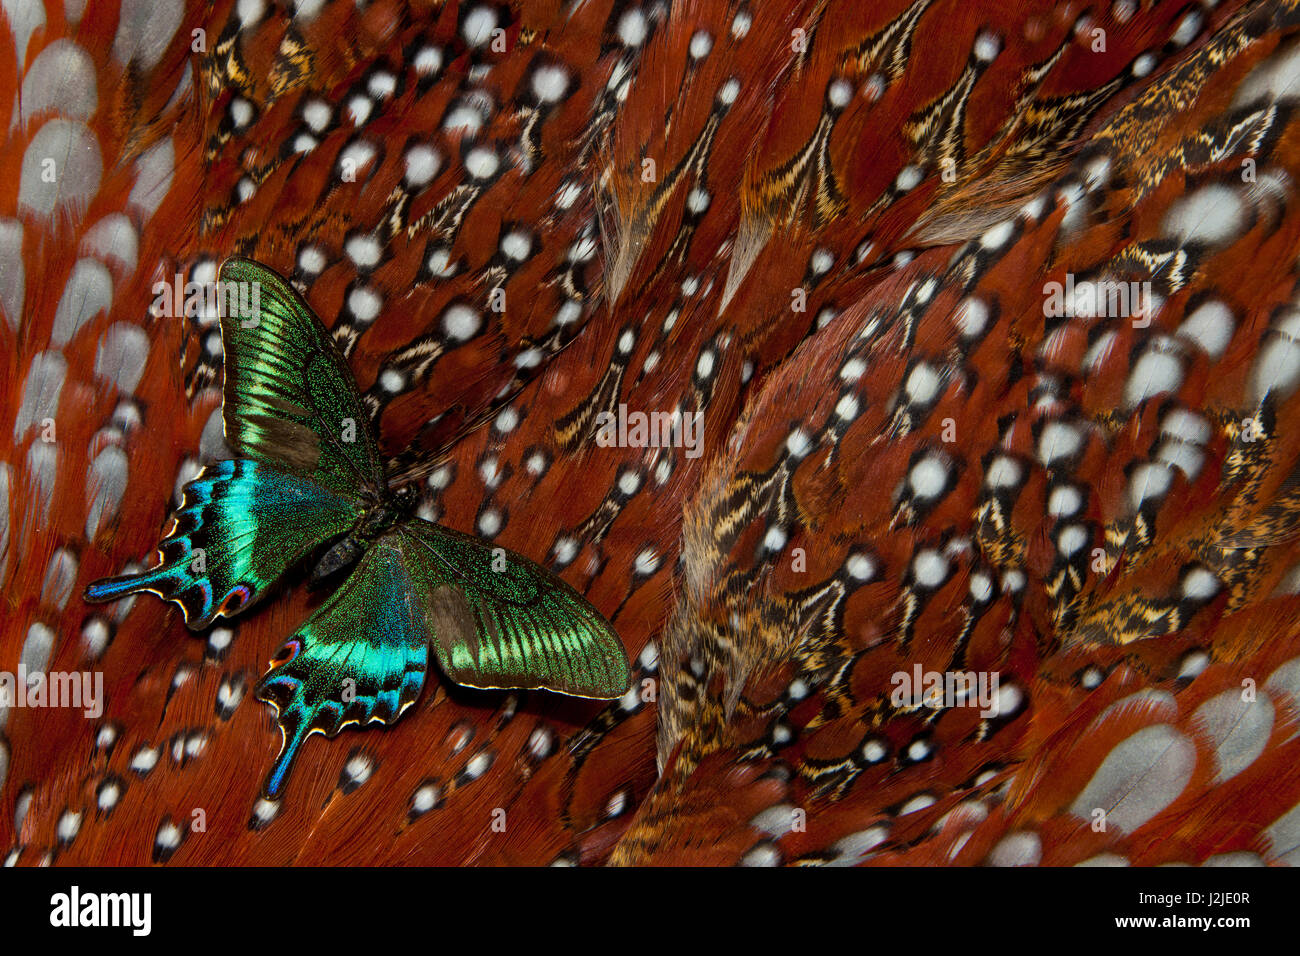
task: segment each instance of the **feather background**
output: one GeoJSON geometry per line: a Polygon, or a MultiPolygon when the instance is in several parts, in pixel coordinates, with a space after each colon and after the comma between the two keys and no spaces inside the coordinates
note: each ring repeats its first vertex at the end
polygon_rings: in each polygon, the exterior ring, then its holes
{"type": "Polygon", "coordinates": [[[0,839],[8,863],[873,864],[1292,863],[1300,843],[1295,726],[1300,698],[1300,535],[1296,534],[1300,351],[1296,289],[1300,9],[1292,2],[647,2],[4,0],[0,49],[0,349],[5,369],[0,451],[0,668],[103,673],[104,713],[12,707],[0,712],[0,839]],[[299,285],[348,357],[394,472],[422,485],[421,515],[521,552],[559,572],[611,620],[634,663],[633,691],[610,705],[534,694],[472,693],[433,679],[398,725],[307,745],[285,800],[261,801],[258,785],[280,742],[272,713],[248,693],[309,606],[301,588],[197,640],[156,601],[84,606],[84,583],[144,560],[184,481],[225,453],[220,426],[221,345],[213,314],[153,315],[156,282],[213,280],[219,261],[236,253],[267,263],[299,285]],[[916,666],[999,675],[996,711],[892,703],[892,679],[916,666]],[[619,409],[703,413],[702,449],[597,446],[597,422],[619,409]],[[1079,298],[1052,310],[1050,286],[1132,281],[1140,292],[1119,316],[1079,298]]]}

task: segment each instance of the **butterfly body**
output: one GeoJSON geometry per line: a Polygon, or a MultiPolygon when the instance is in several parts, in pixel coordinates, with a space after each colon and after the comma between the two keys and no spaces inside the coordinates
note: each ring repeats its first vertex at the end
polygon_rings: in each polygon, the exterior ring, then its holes
{"type": "Polygon", "coordinates": [[[341,572],[351,568],[373,542],[383,533],[398,523],[410,517],[411,509],[418,495],[413,486],[407,485],[398,490],[396,494],[374,500],[361,515],[350,530],[327,549],[314,566],[309,579],[309,586],[315,588],[341,572]]]}
{"type": "Polygon", "coordinates": [[[144,590],[179,604],[190,629],[203,629],[219,617],[236,617],[265,597],[277,582],[300,564],[310,566],[309,587],[334,585],[326,601],[290,636],[256,694],[276,708],[285,742],[263,788],[268,798],[280,797],[304,739],[315,732],[333,736],[346,726],[393,722],[419,698],[432,646],[444,677],[463,685],[484,688],[540,688],[601,700],[621,696],[631,679],[626,654],[613,629],[590,603],[561,579],[526,558],[414,516],[418,490],[410,484],[391,490],[350,369],[310,308],[283,278],[250,260],[232,259],[222,265],[221,280],[258,284],[262,306],[257,322],[221,319],[226,368],[223,414],[227,439],[241,457],[211,465],[188,484],[151,570],[92,582],[85,591],[86,601],[113,601],[144,590]]]}

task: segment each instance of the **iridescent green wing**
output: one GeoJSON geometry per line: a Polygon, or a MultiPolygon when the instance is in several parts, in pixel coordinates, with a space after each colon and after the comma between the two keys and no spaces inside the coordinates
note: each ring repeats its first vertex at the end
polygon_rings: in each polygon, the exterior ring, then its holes
{"type": "Polygon", "coordinates": [[[418,697],[424,681],[430,638],[445,676],[458,683],[479,688],[542,688],[582,697],[613,698],[626,691],[630,676],[626,655],[615,633],[594,608],[563,581],[525,558],[419,519],[412,519],[381,535],[367,550],[348,578],[287,642],[276,664],[258,685],[257,696],[276,707],[283,737],[282,748],[263,786],[268,799],[280,796],[305,739],[314,732],[332,736],[351,724],[392,723],[418,697]]]}
{"type": "Polygon", "coordinates": [[[256,461],[232,460],[212,464],[184,487],[181,505],[158,549],[158,566],[144,572],[96,581],[87,586],[84,599],[93,602],[116,600],[138,592],[149,592],[179,604],[189,628],[204,629],[218,616],[231,617],[258,601],[283,573],[307,555],[315,545],[348,531],[359,513],[357,501],[323,486],[256,461]]]}
{"type": "Polygon", "coordinates": [[[249,259],[230,258],[221,265],[218,286],[225,299],[221,320],[225,359],[224,423],[226,439],[239,456],[262,461],[341,491],[385,488],[382,461],[349,367],[313,311],[293,287],[275,272],[249,259]]]}
{"type": "Polygon", "coordinates": [[[420,519],[411,519],[397,528],[413,549],[412,577],[425,593],[433,646],[442,672],[455,683],[478,688],[540,688],[580,697],[607,699],[623,695],[631,678],[626,653],[613,628],[586,599],[554,574],[519,555],[420,519]]]}
{"type": "Polygon", "coordinates": [[[305,738],[314,732],[334,736],[347,724],[392,723],[419,696],[427,665],[428,592],[420,589],[410,570],[415,551],[401,536],[390,533],[379,538],[365,553],[347,579],[286,643],[275,665],[259,683],[256,696],[276,707],[283,737],[281,751],[263,786],[268,799],[279,797],[305,738]]]}

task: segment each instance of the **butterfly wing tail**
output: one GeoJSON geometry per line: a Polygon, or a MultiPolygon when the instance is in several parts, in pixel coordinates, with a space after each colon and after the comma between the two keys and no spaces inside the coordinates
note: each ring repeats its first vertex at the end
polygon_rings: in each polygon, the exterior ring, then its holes
{"type": "Polygon", "coordinates": [[[142,592],[150,592],[161,596],[171,592],[179,580],[179,570],[174,567],[163,565],[148,571],[104,578],[90,583],[85,589],[84,598],[87,602],[96,603],[115,601],[142,592]]]}
{"type": "MultiPolygon", "coordinates": [[[[398,670],[388,669],[379,678],[385,686],[375,687],[373,682],[376,675],[368,673],[365,668],[339,664],[331,648],[327,646],[314,653],[315,647],[310,648],[296,667],[286,663],[273,668],[258,685],[256,693],[259,699],[275,707],[282,734],[282,747],[264,782],[263,793],[267,799],[276,800],[281,796],[305,739],[315,732],[334,737],[344,726],[377,722],[387,724],[393,722],[418,695],[423,685],[423,655],[413,655],[412,666],[398,670]]],[[[301,643],[297,637],[290,644],[301,643]]]]}
{"type": "Polygon", "coordinates": [[[303,718],[302,709],[291,707],[280,711],[279,718],[282,734],[282,746],[272,767],[264,780],[263,793],[268,800],[278,800],[283,793],[286,782],[299,754],[302,743],[313,730],[303,718]]]}
{"type": "Polygon", "coordinates": [[[214,583],[222,584],[217,576],[196,572],[191,559],[185,553],[169,558],[166,554],[172,542],[163,541],[164,556],[161,564],[149,570],[100,579],[90,583],[82,595],[87,602],[96,603],[114,601],[144,592],[178,604],[182,609],[186,623],[191,629],[198,630],[208,626],[218,615],[233,616],[249,604],[256,592],[247,582],[226,582],[230,586],[220,586],[219,600],[214,600],[214,583]]]}

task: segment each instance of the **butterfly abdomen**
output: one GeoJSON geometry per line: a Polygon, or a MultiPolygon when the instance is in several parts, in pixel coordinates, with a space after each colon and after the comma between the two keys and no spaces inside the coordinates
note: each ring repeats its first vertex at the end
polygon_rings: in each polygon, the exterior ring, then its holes
{"type": "Polygon", "coordinates": [[[352,567],[375,539],[404,517],[402,512],[381,503],[371,507],[359,517],[352,528],[329,548],[314,566],[310,578],[310,586],[315,586],[352,567]]]}
{"type": "Polygon", "coordinates": [[[309,586],[315,587],[354,565],[364,552],[366,545],[350,532],[328,549],[314,567],[310,575],[309,586]]]}

